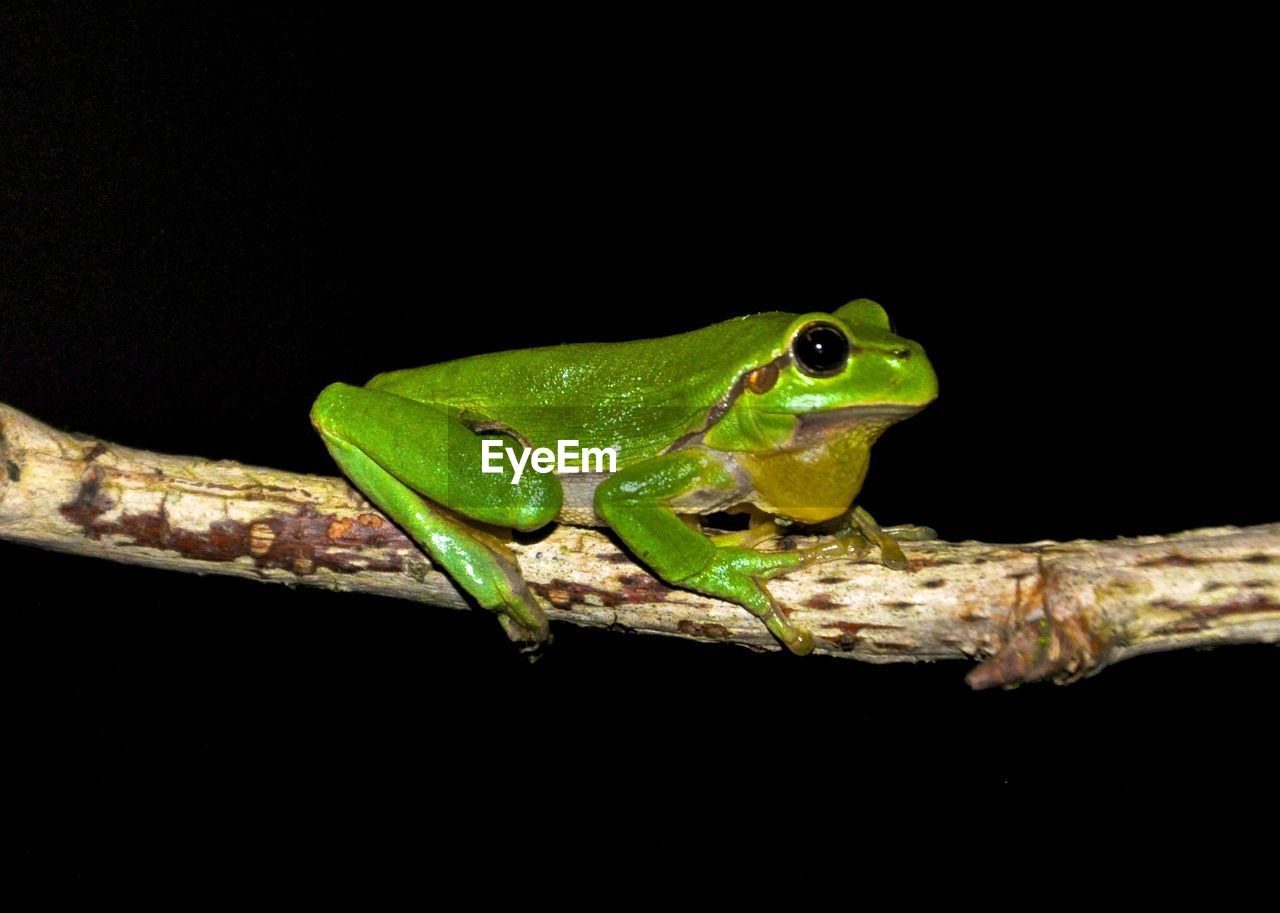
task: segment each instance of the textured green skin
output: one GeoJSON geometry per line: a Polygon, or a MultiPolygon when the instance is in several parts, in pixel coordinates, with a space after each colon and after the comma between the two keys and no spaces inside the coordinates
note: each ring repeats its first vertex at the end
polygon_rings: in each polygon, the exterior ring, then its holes
{"type": "MultiPolygon", "coordinates": [[[[702,498],[743,496],[743,474],[729,456],[759,457],[836,447],[847,426],[799,436],[800,417],[869,406],[922,406],[936,397],[936,378],[920,346],[891,334],[883,309],[861,299],[830,314],[766,313],[735,319],[673,337],[630,342],[568,345],[489,354],[379,375],[362,388],[337,383],[324,390],[312,408],[312,421],[341,467],[360,489],[407,530],[481,605],[499,612],[512,639],[538,643],[547,638],[547,621],[519,574],[518,565],[500,541],[466,521],[527,531],[552,521],[561,509],[562,486],[554,475],[526,471],[515,486],[507,475],[481,473],[481,437],[554,449],[560,439],[576,439],[582,447],[617,447],[619,470],[594,488],[594,514],[612,528],[643,562],[671,584],[737,602],[758,616],[781,641],[798,654],[813,649],[808,633],[789,624],[761,581],[836,550],[764,552],[715,542],[687,524],[678,514],[708,512],[688,505],[702,498]],[[835,377],[815,378],[784,362],[770,388],[743,387],[749,372],[787,356],[795,332],[815,319],[841,325],[856,353],[835,377]]],[[[787,463],[787,472],[808,473],[803,454],[787,463]]],[[[852,458],[861,472],[874,433],[852,458]]],[[[831,485],[830,478],[813,475],[813,486],[831,485]]]]}
{"type": "Polygon", "coordinates": [[[498,420],[518,431],[533,446],[553,446],[561,438],[578,439],[584,447],[618,446],[621,466],[659,453],[680,436],[701,427],[711,406],[725,395],[739,375],[778,355],[786,345],[785,329],[795,315],[774,313],[736,319],[674,337],[604,344],[574,344],[486,354],[435,365],[381,374],[366,386],[421,402],[444,404],[498,420]]]}

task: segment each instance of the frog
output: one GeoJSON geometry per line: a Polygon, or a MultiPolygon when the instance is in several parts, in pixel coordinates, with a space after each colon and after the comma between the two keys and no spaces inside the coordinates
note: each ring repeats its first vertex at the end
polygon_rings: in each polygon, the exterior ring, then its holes
{"type": "Polygon", "coordinates": [[[777,642],[798,656],[814,651],[815,639],[771,594],[767,581],[814,563],[878,551],[881,564],[896,569],[908,566],[898,540],[912,537],[881,526],[856,502],[868,472],[870,448],[888,427],[921,411],[938,396],[937,377],[920,343],[896,335],[881,304],[859,297],[831,311],[754,313],[675,335],[630,341],[564,344],[489,353],[379,374],[362,386],[334,383],[324,388],[311,408],[310,419],[337,465],[358,490],[395,522],[479,606],[495,612],[508,637],[526,651],[537,652],[551,637],[548,617],[523,576],[510,542],[554,523],[608,528],[639,562],[670,586],[737,604],[757,618],[777,642]],[[742,529],[716,529],[708,519],[746,514],[742,529]],[[794,547],[796,532],[817,532],[816,544],[794,547]],[[583,465],[546,457],[580,452],[583,465]]]}

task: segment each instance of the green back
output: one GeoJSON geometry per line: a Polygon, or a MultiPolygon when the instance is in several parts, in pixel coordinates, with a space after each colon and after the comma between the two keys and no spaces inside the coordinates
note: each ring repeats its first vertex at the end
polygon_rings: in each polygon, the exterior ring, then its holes
{"type": "Polygon", "coordinates": [[[486,354],[424,367],[378,375],[367,386],[415,399],[458,407],[470,416],[489,418],[511,427],[535,446],[554,447],[559,439],[577,439],[583,447],[617,447],[619,466],[659,453],[680,436],[704,427],[709,409],[727,394],[740,375],[782,353],[787,343],[784,332],[797,315],[775,312],[737,318],[677,336],[624,342],[572,344],[486,354]]]}

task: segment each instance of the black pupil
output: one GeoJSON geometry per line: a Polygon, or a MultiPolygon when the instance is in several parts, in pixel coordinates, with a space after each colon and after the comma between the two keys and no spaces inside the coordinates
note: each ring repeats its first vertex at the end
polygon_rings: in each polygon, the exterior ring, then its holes
{"type": "Polygon", "coordinates": [[[793,348],[800,367],[810,373],[819,374],[835,373],[844,368],[849,352],[849,344],[843,333],[838,328],[827,325],[816,325],[806,329],[796,337],[793,348]]]}

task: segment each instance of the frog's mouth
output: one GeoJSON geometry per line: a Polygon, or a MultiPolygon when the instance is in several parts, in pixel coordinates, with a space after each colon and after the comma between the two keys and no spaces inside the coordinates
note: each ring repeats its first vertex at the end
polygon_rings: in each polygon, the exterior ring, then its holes
{"type": "Polygon", "coordinates": [[[827,427],[837,425],[870,424],[889,424],[913,416],[922,410],[927,404],[907,404],[889,403],[887,404],[862,404],[815,412],[793,413],[806,428],[827,427]]]}
{"type": "Polygon", "coordinates": [[[926,404],[887,403],[883,404],[861,404],[814,412],[789,412],[767,413],[794,418],[795,422],[785,439],[769,445],[766,449],[776,452],[793,452],[799,450],[821,451],[829,444],[852,437],[868,447],[890,426],[921,411],[926,404]]]}
{"type": "Polygon", "coordinates": [[[921,411],[925,405],[887,404],[864,404],[833,409],[819,412],[795,413],[796,424],[787,446],[788,449],[816,447],[825,442],[852,434],[864,440],[868,445],[876,440],[888,427],[921,411]]]}

